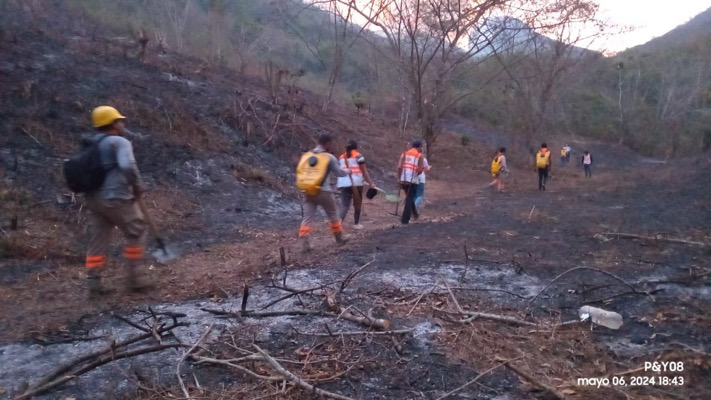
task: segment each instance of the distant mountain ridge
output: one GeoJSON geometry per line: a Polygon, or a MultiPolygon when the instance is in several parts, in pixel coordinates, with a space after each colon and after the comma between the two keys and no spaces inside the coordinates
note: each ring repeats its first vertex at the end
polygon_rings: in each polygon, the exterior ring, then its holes
{"type": "Polygon", "coordinates": [[[631,50],[641,50],[645,51],[654,50],[663,47],[685,45],[694,40],[711,37],[711,7],[694,17],[686,23],[678,26],[665,34],[655,38],[644,44],[625,50],[625,52],[631,50]]]}

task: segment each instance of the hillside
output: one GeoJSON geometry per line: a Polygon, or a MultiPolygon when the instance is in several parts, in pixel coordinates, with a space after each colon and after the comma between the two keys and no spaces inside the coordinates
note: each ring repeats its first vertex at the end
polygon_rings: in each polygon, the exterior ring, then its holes
{"type": "MultiPolygon", "coordinates": [[[[711,159],[687,155],[682,161],[647,158],[619,143],[552,131],[538,133],[532,140],[547,140],[554,160],[546,191],[541,191],[519,131],[447,113],[432,157],[420,219],[400,224],[403,203],[394,169],[402,149],[416,136],[415,129],[399,130],[397,102],[359,113],[350,102],[335,101],[323,112],[324,92],[309,90],[302,77],[289,75],[279,86],[267,80],[268,60],[253,75],[149,42],[143,61],[133,48],[124,49],[109,30],[97,29],[93,17],[109,9],[129,9],[136,1],[62,0],[36,8],[40,2],[0,1],[0,254],[0,398],[153,400],[158,399],[311,399],[319,396],[344,399],[558,399],[615,400],[667,398],[704,399],[711,393],[710,285],[711,159]],[[84,254],[87,242],[87,213],[83,196],[70,194],[60,175],[61,160],[77,151],[81,137],[88,134],[91,108],[111,103],[124,113],[137,160],[150,189],[144,197],[164,236],[181,257],[164,266],[147,256],[140,273],[156,285],[138,294],[124,289],[126,278],[118,235],[114,238],[103,282],[113,291],[98,298],[88,296],[84,254]],[[377,184],[401,200],[391,204],[382,194],[364,202],[362,229],[355,229],[351,211],[342,224],[351,241],[338,247],[321,215],[312,235],[313,252],[301,255],[296,237],[302,213],[293,173],[298,158],[322,132],[336,136],[339,145],[356,138],[377,184]],[[505,145],[510,170],[501,193],[490,186],[492,156],[505,145]],[[591,306],[618,313],[623,323],[615,330],[579,316],[580,306],[591,306]],[[681,362],[683,369],[661,374],[643,369],[646,362],[681,362]],[[580,164],[583,150],[594,153],[593,177],[584,178],[580,164]],[[560,165],[556,151],[568,143],[574,149],[570,164],[560,165]],[[590,384],[589,378],[614,379],[619,384],[590,384]]],[[[225,2],[195,1],[196,8],[225,2]]],[[[140,2],[168,6],[177,2],[140,2]]],[[[257,3],[229,2],[234,7],[257,3]]]]}
{"type": "Polygon", "coordinates": [[[657,37],[646,43],[628,50],[631,52],[651,52],[660,50],[666,47],[685,46],[691,43],[708,38],[711,34],[711,7],[705,11],[692,18],[692,19],[659,37],[657,37]]]}

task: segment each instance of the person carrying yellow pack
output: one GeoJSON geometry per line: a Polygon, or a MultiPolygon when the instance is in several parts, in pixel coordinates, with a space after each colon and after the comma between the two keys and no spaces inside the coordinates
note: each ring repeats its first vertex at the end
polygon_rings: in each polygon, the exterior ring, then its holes
{"type": "Polygon", "coordinates": [[[546,185],[551,167],[550,158],[551,154],[547,147],[547,143],[542,143],[541,148],[536,156],[536,165],[538,173],[539,179],[539,191],[546,191],[546,185]]]}
{"type": "Polygon", "coordinates": [[[561,150],[561,166],[563,166],[566,164],[567,160],[567,154],[566,147],[562,147],[561,150]]]}
{"type": "Polygon", "coordinates": [[[492,161],[491,168],[491,172],[494,179],[489,185],[490,186],[498,185],[497,186],[498,191],[504,191],[504,186],[503,177],[501,176],[501,172],[509,173],[510,171],[508,169],[505,156],[506,148],[502,147],[492,161]]]}
{"type": "Polygon", "coordinates": [[[299,238],[302,252],[307,252],[311,250],[309,239],[312,223],[316,216],[317,207],[322,207],[330,221],[330,227],[338,244],[344,244],[349,240],[343,233],[341,220],[337,212],[331,186],[328,180],[329,174],[333,173],[338,177],[346,177],[352,172],[340,168],[338,161],[331,153],[333,149],[333,139],[330,135],[324,134],[319,137],[317,147],[313,150],[304,154],[297,166],[296,175],[297,186],[303,194],[303,217],[299,232],[299,238]]]}

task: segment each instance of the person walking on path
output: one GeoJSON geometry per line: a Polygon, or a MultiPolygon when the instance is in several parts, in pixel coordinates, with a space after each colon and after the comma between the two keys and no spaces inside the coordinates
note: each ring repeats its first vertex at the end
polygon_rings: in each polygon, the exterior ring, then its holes
{"type": "Polygon", "coordinates": [[[297,168],[297,184],[304,170],[303,174],[308,177],[318,174],[316,178],[318,186],[313,193],[304,192],[303,201],[303,217],[299,232],[299,239],[301,243],[301,250],[305,253],[311,250],[309,238],[318,207],[322,207],[330,221],[330,227],[335,239],[338,244],[343,245],[350,239],[343,234],[342,223],[337,211],[330,182],[328,178],[331,173],[338,177],[346,177],[351,174],[351,170],[339,168],[339,162],[332,153],[334,149],[333,138],[325,133],[318,138],[318,146],[310,152],[304,154],[297,168]]]}
{"type": "Polygon", "coordinates": [[[418,177],[424,169],[424,164],[423,157],[421,153],[422,142],[417,140],[412,143],[411,147],[408,151],[401,154],[398,166],[398,174],[401,187],[406,194],[405,202],[401,220],[401,224],[408,224],[411,217],[415,220],[419,219],[419,215],[415,201],[419,184],[418,177]]]}
{"type": "Polygon", "coordinates": [[[340,156],[339,161],[339,165],[341,169],[348,169],[352,172],[350,176],[339,177],[337,181],[337,187],[340,192],[341,204],[340,217],[341,221],[344,221],[352,202],[354,207],[354,229],[361,229],[364,227],[359,224],[361,213],[364,182],[371,187],[375,186],[371,178],[365,162],[364,156],[359,153],[357,142],[351,139],[347,144],[345,153],[340,156]]]}
{"type": "Polygon", "coordinates": [[[565,166],[565,165],[567,161],[567,155],[566,148],[565,146],[561,148],[560,158],[561,166],[565,166]]]}
{"type": "Polygon", "coordinates": [[[571,152],[571,148],[568,143],[564,148],[565,149],[566,163],[569,164],[570,162],[571,152]]]}
{"type": "Polygon", "coordinates": [[[494,179],[488,186],[492,187],[496,185],[498,191],[503,192],[505,186],[503,177],[502,172],[507,174],[510,172],[507,166],[505,154],[506,148],[502,147],[492,161],[491,170],[492,175],[494,179]]]}
{"type": "Polygon", "coordinates": [[[539,191],[546,191],[546,185],[551,167],[550,157],[551,155],[546,143],[542,143],[541,148],[536,156],[536,167],[538,172],[539,182],[539,191]]]}
{"type": "Polygon", "coordinates": [[[147,288],[149,284],[138,282],[137,270],[144,257],[147,234],[147,225],[143,214],[137,202],[146,190],[136,163],[131,142],[122,136],[125,134],[124,117],[115,108],[108,106],[99,106],[92,111],[92,123],[98,133],[90,139],[91,143],[97,146],[102,166],[106,172],[103,182],[97,190],[86,193],[86,205],[90,212],[90,241],[85,262],[88,274],[88,285],[91,296],[108,293],[101,283],[101,274],[106,262],[112,231],[117,226],[126,239],[123,255],[127,262],[128,279],[127,286],[132,292],[147,288]]]}
{"type": "Polygon", "coordinates": [[[589,151],[585,151],[583,156],[582,157],[582,164],[584,169],[585,177],[592,177],[592,173],[591,169],[593,162],[593,160],[592,156],[589,151]]]}
{"type": "Polygon", "coordinates": [[[426,174],[431,168],[426,157],[423,156],[423,163],[424,167],[422,173],[418,177],[418,187],[415,200],[415,204],[418,209],[421,208],[424,201],[425,186],[426,180],[426,174]]]}

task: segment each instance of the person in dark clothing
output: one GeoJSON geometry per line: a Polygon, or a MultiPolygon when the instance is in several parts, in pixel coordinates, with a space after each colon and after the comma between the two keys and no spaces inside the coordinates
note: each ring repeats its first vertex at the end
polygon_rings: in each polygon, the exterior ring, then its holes
{"type": "Polygon", "coordinates": [[[536,156],[536,167],[538,172],[539,182],[539,191],[545,191],[551,165],[551,154],[547,147],[547,143],[542,143],[541,148],[536,156]]]}
{"type": "Polygon", "coordinates": [[[406,194],[405,204],[401,220],[401,224],[408,224],[411,217],[416,220],[420,217],[415,202],[417,195],[419,181],[418,176],[424,171],[424,164],[423,157],[421,153],[422,142],[417,140],[412,143],[411,149],[406,152],[401,154],[400,160],[398,166],[398,174],[401,186],[406,194]]]}
{"type": "Polygon", "coordinates": [[[581,161],[584,168],[585,177],[592,177],[591,167],[593,163],[593,159],[592,156],[589,151],[585,151],[581,161]]]}

